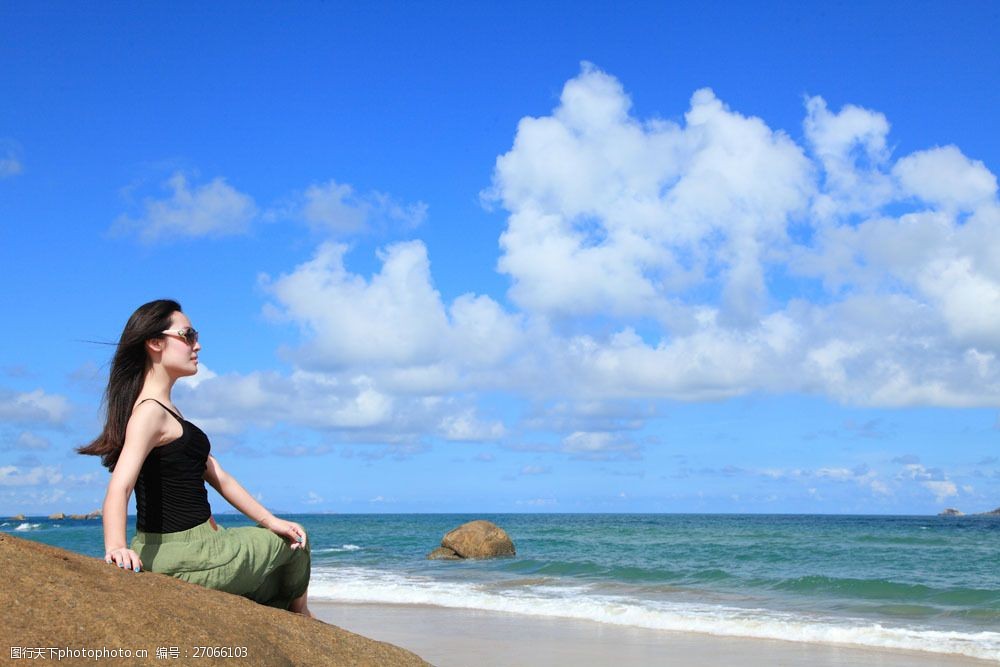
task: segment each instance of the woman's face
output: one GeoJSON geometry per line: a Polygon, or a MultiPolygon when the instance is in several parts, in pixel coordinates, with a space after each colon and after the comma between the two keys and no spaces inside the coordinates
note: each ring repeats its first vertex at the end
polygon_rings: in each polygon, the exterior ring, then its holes
{"type": "Polygon", "coordinates": [[[194,375],[198,370],[198,353],[201,348],[200,343],[196,342],[192,345],[184,338],[176,333],[179,330],[185,330],[193,328],[189,319],[184,313],[175,311],[171,316],[170,333],[164,334],[161,361],[164,367],[179,377],[194,375]]]}

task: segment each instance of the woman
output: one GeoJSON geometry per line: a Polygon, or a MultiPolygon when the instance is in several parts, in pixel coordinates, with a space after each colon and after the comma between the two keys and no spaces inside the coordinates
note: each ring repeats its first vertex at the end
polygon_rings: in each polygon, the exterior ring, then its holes
{"type": "Polygon", "coordinates": [[[158,300],[139,307],[128,320],[116,350],[105,395],[107,414],[103,432],[90,444],[76,451],[99,456],[112,473],[103,505],[105,561],[138,573],[143,567],[207,587],[243,595],[258,602],[311,616],[306,602],[311,559],[305,530],[299,524],[279,519],[263,507],[210,455],[210,441],[198,427],[183,418],[170,399],[175,380],[198,373],[198,333],[176,301],[158,300]],[[206,482],[259,526],[225,529],[214,522],[207,496],[206,482]],[[132,489],[136,491],[136,534],[130,545],[126,546],[126,513],[132,489]]]}

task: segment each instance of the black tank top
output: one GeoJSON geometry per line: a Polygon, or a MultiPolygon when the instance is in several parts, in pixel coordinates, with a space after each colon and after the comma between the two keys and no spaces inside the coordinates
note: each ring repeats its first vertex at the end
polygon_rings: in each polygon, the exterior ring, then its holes
{"type": "Polygon", "coordinates": [[[212,516],[204,479],[210,447],[209,439],[198,427],[182,418],[155,399],[145,399],[155,401],[181,423],[183,433],[178,439],[152,449],[144,462],[136,481],[135,488],[137,513],[136,529],[143,532],[169,533],[187,530],[207,521],[212,516]]]}

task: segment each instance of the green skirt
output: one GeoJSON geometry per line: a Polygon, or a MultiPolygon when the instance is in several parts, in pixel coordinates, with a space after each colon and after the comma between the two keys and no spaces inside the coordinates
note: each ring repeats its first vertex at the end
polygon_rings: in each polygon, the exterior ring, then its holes
{"type": "Polygon", "coordinates": [[[264,605],[287,609],[292,601],[305,593],[309,583],[311,559],[308,547],[293,550],[287,541],[267,529],[257,526],[226,529],[210,520],[189,530],[163,534],[137,531],[130,546],[138,554],[144,569],[168,575],[209,588],[245,596],[264,605]]]}

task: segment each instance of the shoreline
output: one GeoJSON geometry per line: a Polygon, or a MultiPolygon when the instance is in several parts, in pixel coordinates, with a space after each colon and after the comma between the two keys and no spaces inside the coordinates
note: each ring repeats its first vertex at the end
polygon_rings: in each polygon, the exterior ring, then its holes
{"type": "Polygon", "coordinates": [[[493,611],[440,607],[432,605],[338,602],[313,597],[309,604],[314,615],[319,619],[370,638],[408,649],[438,667],[462,667],[473,664],[478,667],[537,666],[572,663],[576,667],[644,667],[651,664],[682,664],[688,667],[706,667],[724,664],[738,664],[745,667],[768,667],[772,665],[807,665],[819,667],[972,667],[998,664],[994,661],[952,654],[810,642],[733,637],[622,626],[577,619],[532,616],[493,611]]]}

